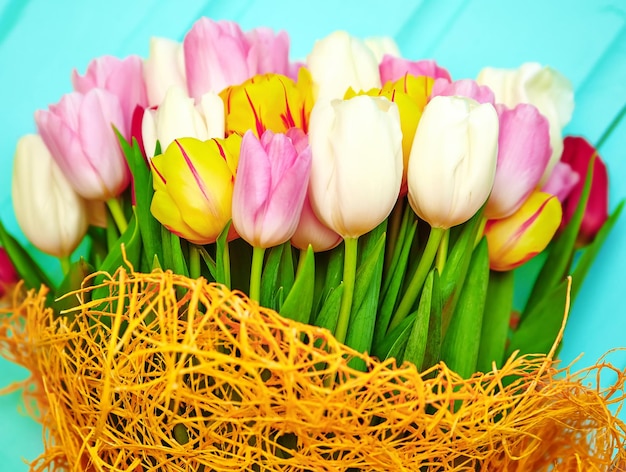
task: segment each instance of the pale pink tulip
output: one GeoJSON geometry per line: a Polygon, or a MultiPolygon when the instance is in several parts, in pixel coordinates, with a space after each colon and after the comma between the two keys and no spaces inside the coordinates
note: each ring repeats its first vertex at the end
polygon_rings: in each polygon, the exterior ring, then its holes
{"type": "Polygon", "coordinates": [[[297,227],[306,194],[311,162],[311,152],[308,146],[298,153],[291,139],[285,135],[266,131],[259,140],[252,131],[247,131],[243,137],[233,194],[232,220],[237,233],[254,247],[267,248],[284,243],[292,237],[297,227]]]}
{"type": "Polygon", "coordinates": [[[480,85],[473,80],[469,79],[464,79],[452,82],[445,78],[439,78],[434,81],[431,93],[431,97],[438,96],[461,96],[473,99],[479,103],[489,103],[493,105],[495,104],[495,99],[494,94],[489,87],[480,85]]]}
{"type": "Polygon", "coordinates": [[[292,246],[305,251],[310,244],[314,252],[321,252],[329,250],[337,246],[343,239],[340,235],[322,223],[315,213],[311,204],[309,194],[307,193],[303,206],[298,225],[291,239],[292,246]]]}
{"type": "Polygon", "coordinates": [[[105,89],[118,97],[127,127],[119,130],[126,139],[130,138],[130,126],[133,114],[137,106],[144,108],[148,105],[146,89],[144,80],[142,59],[138,56],[133,55],[123,59],[110,56],[103,56],[94,60],[90,63],[84,76],[80,76],[75,69],[72,75],[72,81],[75,91],[84,94],[95,88],[105,89]]]}
{"type": "Polygon", "coordinates": [[[276,73],[284,75],[289,75],[290,68],[289,57],[289,36],[285,31],[281,31],[275,34],[272,29],[259,27],[244,34],[249,43],[250,47],[248,52],[247,61],[251,75],[271,73],[276,73]]]}
{"type": "Polygon", "coordinates": [[[130,180],[130,173],[113,128],[126,129],[126,121],[118,98],[110,92],[100,89],[93,89],[85,94],[74,92],[63,96],[58,104],[49,106],[49,110],[38,110],[35,114],[35,120],[41,137],[58,165],[76,192],[87,199],[106,200],[119,195],[127,186],[130,180]]]}
{"type": "Polygon", "coordinates": [[[379,65],[379,71],[382,85],[389,81],[395,81],[401,78],[406,74],[417,76],[427,76],[436,79],[441,78],[451,82],[451,77],[447,70],[437,65],[436,61],[430,60],[425,60],[413,61],[387,54],[383,58],[379,65]]]}
{"type": "Polygon", "coordinates": [[[503,105],[496,105],[499,121],[498,157],[494,185],[485,210],[485,216],[489,219],[503,218],[512,214],[518,209],[537,186],[548,164],[551,154],[549,127],[548,121],[534,106],[527,104],[520,104],[511,110],[503,105]]]}
{"type": "Polygon", "coordinates": [[[563,203],[580,180],[578,173],[574,171],[570,165],[559,160],[554,167],[547,182],[541,188],[542,191],[556,196],[561,203],[563,203]]]}

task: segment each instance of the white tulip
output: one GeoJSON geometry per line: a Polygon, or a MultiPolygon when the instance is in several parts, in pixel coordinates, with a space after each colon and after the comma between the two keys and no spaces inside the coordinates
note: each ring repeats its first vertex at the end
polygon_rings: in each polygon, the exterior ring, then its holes
{"type": "Polygon", "coordinates": [[[385,55],[388,55],[396,57],[401,57],[401,53],[397,44],[393,38],[386,36],[381,37],[370,37],[365,39],[364,42],[373,53],[375,57],[377,62],[380,63],[385,55]]]}
{"type": "Polygon", "coordinates": [[[417,128],[410,155],[407,174],[408,196],[411,206],[417,215],[433,227],[446,229],[469,220],[484,204],[492,189],[496,170],[499,123],[495,108],[490,104],[480,104],[472,99],[456,96],[438,96],[433,98],[425,108],[417,128]]]}
{"type": "Polygon", "coordinates": [[[69,256],[82,240],[87,231],[88,221],[85,201],[74,190],[56,163],[39,135],[25,135],[18,142],[14,160],[12,188],[12,199],[18,224],[25,235],[35,246],[44,252],[59,257],[69,256]]]}
{"type": "Polygon", "coordinates": [[[343,99],[346,91],[351,87],[357,92],[361,90],[367,91],[372,88],[381,88],[381,83],[377,60],[371,49],[361,40],[351,36],[346,31],[335,31],[325,38],[317,41],[307,59],[307,66],[310,72],[316,91],[317,101],[337,99],[343,99]]]}
{"type": "Polygon", "coordinates": [[[309,191],[312,206],[320,221],[344,238],[356,238],[370,231],[387,218],[398,198],[403,172],[402,145],[402,135],[397,105],[382,97],[372,97],[362,95],[346,100],[334,100],[330,102],[319,102],[313,107],[309,125],[309,141],[312,153],[312,162],[309,191]]]}
{"type": "Polygon", "coordinates": [[[172,40],[164,38],[154,37],[150,39],[150,48],[149,55],[143,64],[148,100],[150,106],[157,106],[161,104],[168,89],[173,86],[177,86],[187,92],[184,58],[182,44],[172,40]]]}

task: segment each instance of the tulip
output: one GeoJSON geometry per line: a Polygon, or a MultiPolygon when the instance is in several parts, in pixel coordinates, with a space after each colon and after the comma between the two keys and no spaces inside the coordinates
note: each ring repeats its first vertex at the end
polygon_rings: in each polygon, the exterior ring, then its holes
{"type": "Polygon", "coordinates": [[[296,127],[306,130],[308,126],[308,119],[312,102],[310,84],[306,80],[306,73],[302,73],[303,80],[297,83],[285,76],[276,74],[268,74],[253,77],[240,85],[229,87],[220,94],[224,103],[226,115],[226,126],[225,130],[227,135],[234,133],[242,135],[250,129],[259,137],[268,129],[276,133],[286,133],[288,129],[296,127]]]}
{"type": "Polygon", "coordinates": [[[193,26],[184,38],[183,45],[187,82],[190,95],[196,99],[208,92],[219,93],[227,87],[241,83],[257,74],[270,73],[288,74],[291,67],[288,62],[289,40],[285,33],[274,34],[269,30],[260,28],[244,34],[237,23],[226,21],[214,21],[207,18],[201,18],[193,26]]]}
{"type": "Polygon", "coordinates": [[[498,115],[491,104],[479,104],[470,98],[437,96],[433,98],[426,107],[417,128],[410,155],[407,178],[409,202],[418,216],[434,227],[446,229],[469,220],[487,200],[493,185],[496,167],[498,134],[498,115]]]}
{"type": "Polygon", "coordinates": [[[573,189],[581,179],[577,172],[575,172],[569,164],[559,161],[554,167],[552,172],[548,180],[541,188],[542,191],[556,196],[562,204],[563,204],[573,189]]]}
{"type": "Polygon", "coordinates": [[[544,250],[558,229],[561,221],[562,213],[561,205],[555,196],[539,191],[534,191],[517,211],[508,217],[501,219],[488,221],[485,228],[485,234],[488,243],[490,264],[491,269],[497,271],[509,271],[519,266],[544,250]]]}
{"type": "Polygon", "coordinates": [[[247,131],[242,139],[239,163],[234,188],[232,217],[234,226],[238,234],[254,247],[265,248],[279,245],[287,241],[293,236],[299,221],[307,189],[311,160],[311,152],[308,146],[298,152],[291,139],[286,134],[275,134],[270,131],[264,132],[260,140],[251,131],[247,131]]]}
{"type": "Polygon", "coordinates": [[[387,218],[398,198],[402,177],[402,136],[398,106],[383,97],[373,97],[362,95],[346,100],[316,103],[311,114],[309,130],[309,140],[312,152],[312,162],[310,184],[311,203],[319,219],[327,226],[345,238],[357,238],[373,229],[387,218]]]}
{"type": "Polygon", "coordinates": [[[493,93],[489,87],[479,85],[474,81],[470,79],[464,79],[452,82],[444,78],[440,78],[435,80],[432,87],[431,96],[461,96],[474,99],[479,103],[489,103],[493,105],[495,104],[495,98],[493,93]]]}
{"type": "Polygon", "coordinates": [[[166,149],[176,138],[192,137],[203,141],[213,138],[224,138],[224,105],[222,100],[218,95],[209,92],[203,95],[198,105],[194,106],[194,100],[186,95],[185,91],[176,85],[168,90],[162,103],[157,110],[148,110],[143,114],[142,129],[142,141],[148,158],[153,158],[158,140],[161,149],[166,149]]]}
{"type": "Polygon", "coordinates": [[[75,69],[72,75],[72,82],[75,91],[84,94],[95,88],[107,90],[118,98],[127,127],[119,130],[126,139],[130,137],[130,125],[134,111],[137,106],[144,108],[148,105],[148,101],[144,79],[142,59],[138,56],[133,55],[123,59],[110,56],[104,56],[94,60],[90,63],[84,76],[80,76],[75,69]]]}
{"type": "Polygon", "coordinates": [[[577,182],[563,203],[563,227],[570,221],[578,205],[582,193],[591,159],[595,154],[596,156],[593,166],[593,173],[589,197],[577,239],[578,245],[583,246],[591,243],[608,218],[608,172],[605,164],[597,154],[596,149],[582,137],[569,136],[564,139],[564,151],[560,161],[569,165],[578,176],[577,182]]]}
{"type": "Polygon", "coordinates": [[[529,103],[533,105],[548,119],[550,132],[550,142],[552,149],[551,157],[542,177],[541,184],[546,182],[555,164],[559,160],[563,150],[562,130],[571,118],[574,105],[572,84],[562,75],[552,68],[543,66],[537,63],[525,63],[517,69],[512,70],[488,68],[483,69],[478,75],[477,82],[490,87],[494,92],[497,101],[511,108],[520,103],[529,103]]]}
{"type": "Polygon", "coordinates": [[[66,259],[78,245],[86,233],[88,225],[88,220],[85,202],[72,188],[61,169],[55,161],[39,135],[26,135],[18,141],[14,162],[12,188],[12,199],[18,224],[30,242],[45,253],[66,259]]]}
{"type": "Polygon", "coordinates": [[[550,158],[551,152],[549,137],[549,126],[547,120],[534,106],[527,104],[519,104],[513,110],[501,105],[496,106],[499,122],[498,157],[494,185],[485,210],[485,217],[491,219],[502,218],[510,215],[517,210],[537,186],[550,158]]]}
{"type": "Polygon", "coordinates": [[[381,87],[377,61],[373,53],[363,41],[351,36],[346,31],[335,31],[325,38],[317,41],[307,59],[307,64],[316,88],[315,96],[318,101],[323,100],[341,99],[350,87],[357,91],[381,87]]]}
{"type": "Polygon", "coordinates": [[[342,237],[334,231],[323,224],[316,215],[311,204],[309,195],[307,192],[303,205],[298,225],[291,239],[291,244],[295,247],[301,250],[307,250],[310,244],[314,252],[323,252],[332,249],[341,243],[342,237]]]}
{"type": "Polygon", "coordinates": [[[429,60],[412,61],[390,55],[385,55],[379,65],[379,73],[382,84],[400,79],[407,74],[417,76],[426,76],[435,79],[444,79],[449,82],[451,81],[450,75],[446,69],[439,67],[435,61],[429,60]]]}
{"type": "Polygon", "coordinates": [[[5,293],[9,290],[7,289],[19,281],[18,275],[5,249],[0,246],[0,298],[4,297],[5,293]]]}
{"type": "Polygon", "coordinates": [[[207,244],[215,242],[217,238],[231,218],[232,210],[233,183],[238,160],[241,137],[233,135],[226,139],[212,139],[204,142],[194,138],[185,138],[177,139],[169,145],[163,154],[156,156],[150,161],[153,175],[154,196],[151,205],[151,212],[168,230],[195,244],[207,244]]]}
{"type": "Polygon", "coordinates": [[[148,106],[157,106],[161,104],[165,98],[166,93],[170,87],[175,86],[181,89],[187,94],[187,86],[185,74],[185,65],[182,44],[169,39],[152,37],[150,40],[150,49],[148,58],[144,61],[143,66],[148,102],[148,106]]]}
{"type": "Polygon", "coordinates": [[[74,190],[86,199],[107,200],[117,196],[127,187],[130,180],[130,173],[113,128],[120,130],[126,129],[126,121],[118,98],[110,92],[100,89],[93,89],[85,94],[75,92],[65,95],[57,105],[51,105],[48,110],[40,110],[35,113],[36,124],[43,141],[74,190]]]}
{"type": "Polygon", "coordinates": [[[377,62],[380,64],[386,55],[389,56],[399,58],[401,55],[398,45],[393,38],[387,36],[383,37],[373,37],[365,38],[364,42],[368,48],[372,51],[377,62]]]}

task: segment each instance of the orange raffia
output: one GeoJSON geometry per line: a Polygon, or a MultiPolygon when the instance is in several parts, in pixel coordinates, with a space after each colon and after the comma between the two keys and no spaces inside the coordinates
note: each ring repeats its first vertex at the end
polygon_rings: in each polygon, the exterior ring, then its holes
{"type": "Polygon", "coordinates": [[[135,273],[120,269],[101,283],[68,295],[77,299],[79,306],[66,316],[57,317],[44,305],[46,290],[14,293],[13,309],[0,317],[0,353],[32,371],[24,392],[28,404],[34,403],[45,432],[45,451],[31,466],[31,470],[112,471],[345,471],[351,468],[366,471],[556,470],[603,471],[626,461],[624,424],[609,412],[608,405],[623,402],[625,374],[605,363],[577,374],[557,369],[551,356],[511,357],[501,369],[463,379],[442,363],[422,373],[407,363],[397,367],[393,360],[382,362],[342,346],[324,329],[289,321],[249,300],[244,294],[199,279],[193,280],[167,272],[135,273]],[[585,378],[611,369],[619,378],[611,388],[603,391],[585,386],[585,378]],[[357,357],[365,361],[367,372],[351,370],[348,360],[357,357]],[[95,289],[99,298],[89,301],[95,289]]]}

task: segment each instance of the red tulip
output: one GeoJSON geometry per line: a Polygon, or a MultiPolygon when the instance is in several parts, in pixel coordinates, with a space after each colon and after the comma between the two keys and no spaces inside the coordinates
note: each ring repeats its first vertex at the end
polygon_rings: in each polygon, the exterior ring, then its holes
{"type": "Polygon", "coordinates": [[[0,297],[4,296],[7,290],[7,288],[16,283],[19,279],[14,267],[5,249],[0,246],[0,297]]]}

